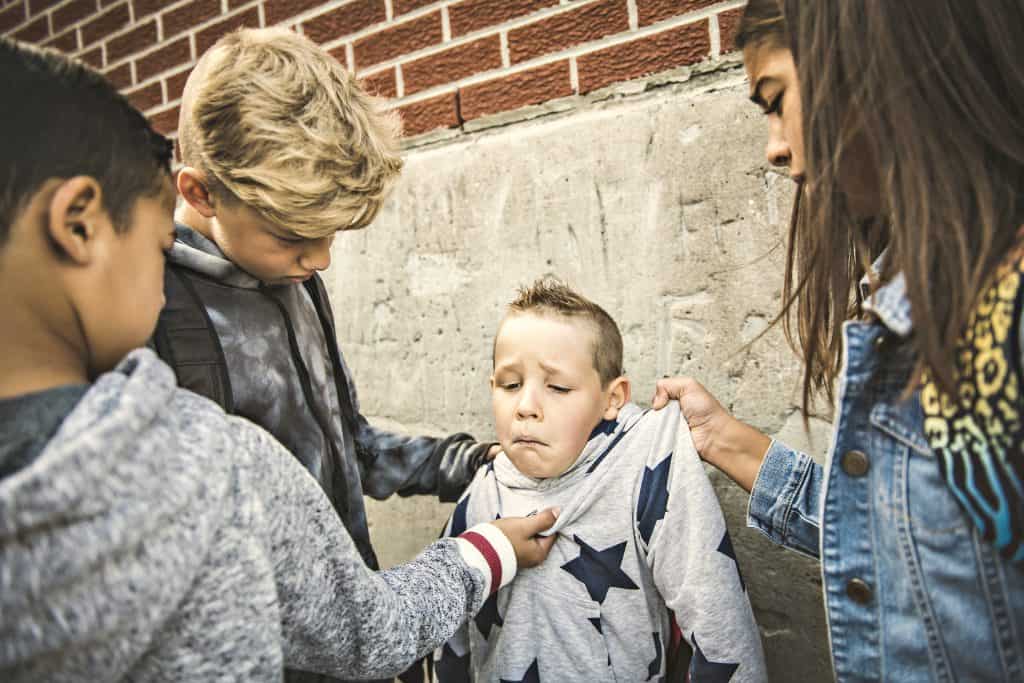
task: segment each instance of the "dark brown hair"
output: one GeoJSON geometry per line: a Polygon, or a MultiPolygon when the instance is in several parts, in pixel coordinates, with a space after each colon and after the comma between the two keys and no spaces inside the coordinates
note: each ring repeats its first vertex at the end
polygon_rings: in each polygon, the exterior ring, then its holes
{"type": "Polygon", "coordinates": [[[623,344],[619,328],[609,314],[600,306],[579,294],[562,282],[554,278],[546,277],[537,280],[528,287],[520,287],[516,299],[509,304],[509,312],[525,312],[552,313],[570,318],[578,318],[590,324],[593,329],[593,348],[594,366],[598,373],[603,387],[623,374],[623,344]]]}
{"type": "Polygon", "coordinates": [[[742,50],[749,46],[760,46],[789,49],[789,37],[787,33],[781,6],[779,0],[750,0],[744,8],[734,38],[734,44],[736,48],[742,50]]]}
{"type": "Polygon", "coordinates": [[[947,390],[953,384],[954,346],[989,275],[1011,245],[1024,216],[1024,73],[1019,46],[1024,30],[1024,5],[1018,0],[838,1],[783,0],[784,17],[798,71],[808,187],[800,193],[790,237],[783,315],[796,314],[799,342],[805,361],[804,412],[813,391],[823,388],[828,395],[841,363],[841,323],[861,311],[856,283],[884,244],[887,251],[881,282],[903,273],[915,323],[911,347],[918,363],[910,387],[928,366],[947,390]],[[873,159],[881,204],[879,215],[868,224],[853,217],[840,189],[839,172],[853,157],[873,159]]]}

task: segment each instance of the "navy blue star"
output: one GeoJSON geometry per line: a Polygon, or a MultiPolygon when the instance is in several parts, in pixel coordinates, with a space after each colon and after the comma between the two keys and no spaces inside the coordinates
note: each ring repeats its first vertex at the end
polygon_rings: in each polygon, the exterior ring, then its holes
{"type": "Polygon", "coordinates": [[[654,632],[653,635],[655,650],[655,657],[653,661],[649,663],[647,680],[651,680],[652,678],[660,673],[662,664],[662,645],[660,633],[654,632]]]}
{"type": "Polygon", "coordinates": [[[467,494],[456,506],[452,516],[451,525],[449,535],[453,537],[461,535],[467,530],[467,513],[469,497],[467,494]]]}
{"type": "Polygon", "coordinates": [[[438,680],[444,683],[470,683],[469,669],[470,665],[470,653],[468,652],[461,657],[455,654],[447,642],[443,647],[441,656],[435,663],[435,669],[438,680]]]}
{"type": "Polygon", "coordinates": [[[597,631],[603,635],[603,630],[600,617],[596,618],[588,618],[588,621],[594,626],[597,631]]]}
{"type": "Polygon", "coordinates": [[[583,583],[592,599],[602,604],[611,586],[627,589],[638,589],[637,585],[621,570],[621,565],[627,543],[623,542],[600,551],[596,550],[574,535],[574,540],[580,547],[580,555],[561,567],[583,583]]]}
{"type": "Polygon", "coordinates": [[[537,660],[535,659],[525,673],[523,677],[515,681],[502,678],[500,679],[501,683],[540,683],[539,670],[537,660]]]}
{"type": "Polygon", "coordinates": [[[497,600],[497,591],[487,599],[474,619],[477,626],[484,638],[489,638],[493,626],[503,626],[503,619],[498,611],[497,600]]]}
{"type": "Polygon", "coordinates": [[[696,640],[695,633],[690,633],[694,651],[690,666],[690,680],[702,683],[728,683],[734,673],[739,667],[739,663],[719,662],[708,661],[696,640]]]}
{"type": "Polygon", "coordinates": [[[600,464],[603,460],[621,440],[628,432],[628,430],[623,430],[618,433],[606,447],[603,452],[599,455],[588,469],[587,474],[592,473],[600,464]]]}
{"type": "Polygon", "coordinates": [[[638,498],[636,517],[639,531],[645,543],[649,543],[652,534],[657,521],[664,518],[667,507],[669,495],[668,490],[668,481],[672,452],[653,468],[645,468],[638,498]]]}
{"type": "Polygon", "coordinates": [[[741,584],[741,588],[745,591],[745,584],[733,546],[727,528],[719,545],[716,550],[731,559],[736,563],[736,568],[739,580],[741,584]]]}
{"type": "Polygon", "coordinates": [[[602,419],[592,431],[588,439],[589,440],[601,434],[609,435],[613,433],[618,424],[618,420],[610,420],[602,419]]]}

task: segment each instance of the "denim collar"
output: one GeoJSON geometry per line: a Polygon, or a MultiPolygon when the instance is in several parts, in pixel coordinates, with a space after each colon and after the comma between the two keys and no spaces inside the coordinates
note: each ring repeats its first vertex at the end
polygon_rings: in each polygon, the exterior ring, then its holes
{"type": "MultiPolygon", "coordinates": [[[[906,293],[906,283],[903,273],[899,273],[872,293],[870,291],[870,280],[868,274],[861,278],[859,285],[863,301],[862,309],[877,316],[880,322],[892,332],[902,337],[908,337],[913,332],[913,324],[911,316],[911,305],[906,293]]],[[[875,275],[882,272],[888,250],[882,252],[872,265],[872,270],[875,275]]]]}

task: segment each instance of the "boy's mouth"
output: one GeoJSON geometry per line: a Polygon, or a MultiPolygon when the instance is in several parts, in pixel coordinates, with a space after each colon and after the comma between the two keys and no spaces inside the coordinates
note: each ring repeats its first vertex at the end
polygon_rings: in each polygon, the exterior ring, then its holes
{"type": "Polygon", "coordinates": [[[547,446],[547,443],[535,438],[527,436],[521,436],[513,439],[513,443],[526,446],[547,446]]]}

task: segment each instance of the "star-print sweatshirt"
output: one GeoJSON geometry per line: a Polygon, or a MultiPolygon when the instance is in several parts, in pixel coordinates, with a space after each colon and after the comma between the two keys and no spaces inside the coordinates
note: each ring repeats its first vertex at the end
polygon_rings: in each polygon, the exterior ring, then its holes
{"type": "Polygon", "coordinates": [[[490,682],[665,681],[674,623],[693,650],[689,671],[690,683],[766,681],[766,671],[760,637],[718,501],[676,403],[656,412],[627,403],[616,420],[600,423],[575,463],[562,476],[539,480],[520,473],[503,453],[491,465],[480,469],[456,508],[445,531],[456,536],[475,524],[501,517],[529,514],[554,504],[562,509],[552,532],[559,536],[547,560],[539,567],[520,571],[516,579],[487,600],[479,613],[434,655],[441,683],[472,680],[490,682]]]}

